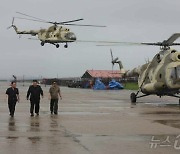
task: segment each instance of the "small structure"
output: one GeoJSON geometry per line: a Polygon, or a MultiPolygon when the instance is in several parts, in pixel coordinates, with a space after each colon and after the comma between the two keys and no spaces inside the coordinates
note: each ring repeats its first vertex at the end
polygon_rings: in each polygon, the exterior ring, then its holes
{"type": "Polygon", "coordinates": [[[105,79],[113,79],[111,78],[118,80],[123,77],[124,72],[119,70],[86,70],[86,71],[81,78],[84,79],[94,79],[98,78],[105,79]]]}
{"type": "Polygon", "coordinates": [[[122,77],[124,73],[124,71],[116,70],[86,70],[86,71],[82,76],[81,78],[83,83],[86,83],[86,86],[84,87],[90,87],[90,88],[94,85],[97,78],[100,78],[101,80],[105,85],[106,86],[108,86],[109,82],[113,79],[115,79],[117,81],[121,81],[122,77]]]}

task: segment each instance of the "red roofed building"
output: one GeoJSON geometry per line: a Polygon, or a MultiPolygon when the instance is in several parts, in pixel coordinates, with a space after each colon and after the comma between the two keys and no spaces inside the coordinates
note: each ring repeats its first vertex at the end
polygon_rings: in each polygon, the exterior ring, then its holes
{"type": "Polygon", "coordinates": [[[97,78],[106,79],[113,79],[111,78],[115,79],[119,79],[123,77],[122,76],[124,73],[123,69],[122,71],[118,70],[112,70],[114,71],[110,70],[88,70],[83,74],[82,78],[85,79],[93,79],[97,78]]]}

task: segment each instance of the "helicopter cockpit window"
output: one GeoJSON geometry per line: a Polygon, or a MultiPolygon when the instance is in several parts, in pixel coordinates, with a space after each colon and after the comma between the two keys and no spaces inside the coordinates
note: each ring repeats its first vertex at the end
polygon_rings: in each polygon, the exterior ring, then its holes
{"type": "Polygon", "coordinates": [[[180,66],[176,67],[175,67],[171,69],[170,77],[173,79],[180,79],[180,66]]]}
{"type": "Polygon", "coordinates": [[[176,50],[172,50],[171,53],[173,53],[178,52],[176,50]]]}
{"type": "Polygon", "coordinates": [[[161,55],[159,54],[157,54],[157,62],[160,63],[161,61],[161,55]]]}
{"type": "Polygon", "coordinates": [[[76,40],[76,36],[72,33],[67,33],[65,36],[65,38],[72,40],[76,40]]]}

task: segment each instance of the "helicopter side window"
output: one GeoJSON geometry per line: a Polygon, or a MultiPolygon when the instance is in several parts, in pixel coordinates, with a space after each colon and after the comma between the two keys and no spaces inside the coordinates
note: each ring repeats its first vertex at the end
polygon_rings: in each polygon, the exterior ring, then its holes
{"type": "Polygon", "coordinates": [[[172,67],[171,74],[171,78],[174,79],[180,79],[180,67],[174,67],[173,69],[172,67]]]}
{"type": "Polygon", "coordinates": [[[173,53],[178,52],[176,50],[172,50],[171,53],[173,53]]]}
{"type": "Polygon", "coordinates": [[[161,61],[161,55],[159,54],[157,54],[157,62],[160,63],[161,61]]]}

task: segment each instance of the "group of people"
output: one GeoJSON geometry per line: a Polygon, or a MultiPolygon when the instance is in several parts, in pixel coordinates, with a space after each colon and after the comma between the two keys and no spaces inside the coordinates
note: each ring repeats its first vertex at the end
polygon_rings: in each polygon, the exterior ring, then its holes
{"type": "MultiPolygon", "coordinates": [[[[40,104],[40,100],[41,96],[43,99],[43,91],[40,85],[38,85],[38,81],[37,80],[33,80],[33,84],[28,88],[26,99],[29,100],[30,100],[30,112],[31,116],[34,116],[34,109],[37,116],[39,115],[40,104]]],[[[20,101],[19,92],[18,88],[16,86],[16,82],[14,81],[11,82],[11,87],[6,90],[7,100],[8,98],[8,105],[11,118],[12,117],[14,117],[16,103],[20,101]]],[[[58,86],[56,81],[55,80],[52,84],[52,85],[49,90],[50,108],[51,115],[52,114],[58,114],[58,102],[59,98],[62,99],[61,92],[59,86],[58,86]]]]}

